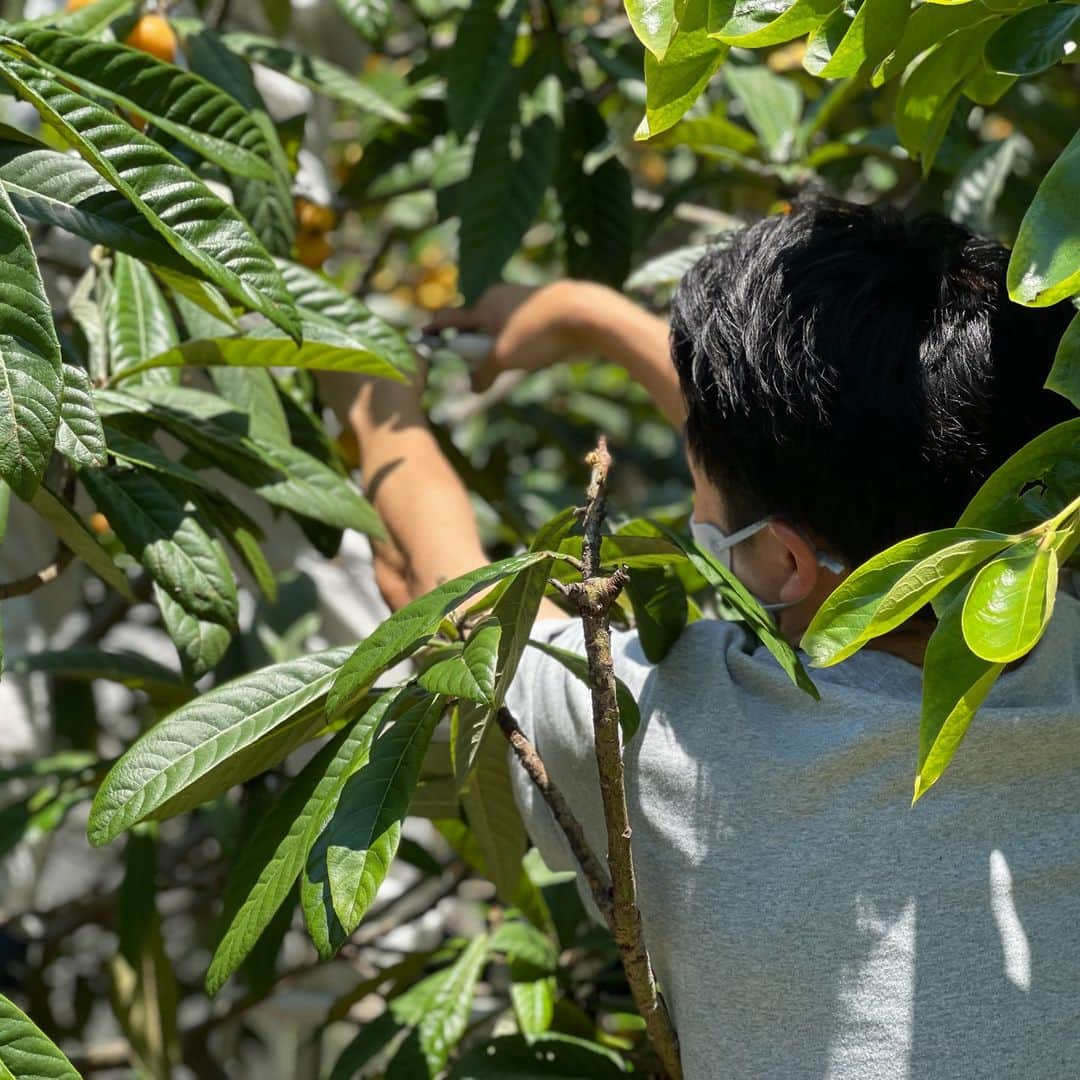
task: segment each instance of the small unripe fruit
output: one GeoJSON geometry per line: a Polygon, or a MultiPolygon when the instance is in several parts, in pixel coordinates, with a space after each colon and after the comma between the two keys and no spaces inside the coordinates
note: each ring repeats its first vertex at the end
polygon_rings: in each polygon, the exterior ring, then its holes
{"type": "Polygon", "coordinates": [[[295,201],[295,206],[298,223],[301,229],[310,232],[326,232],[333,228],[336,216],[332,208],[314,203],[302,197],[297,197],[295,201]]]}
{"type": "Polygon", "coordinates": [[[322,233],[302,232],[296,237],[297,261],[311,269],[319,269],[332,253],[332,247],[330,243],[322,233]]]}
{"type": "Polygon", "coordinates": [[[124,39],[124,44],[149,54],[163,61],[171,63],[175,60],[177,49],[177,37],[165,17],[157,14],[146,14],[139,18],[130,32],[124,39]]]}

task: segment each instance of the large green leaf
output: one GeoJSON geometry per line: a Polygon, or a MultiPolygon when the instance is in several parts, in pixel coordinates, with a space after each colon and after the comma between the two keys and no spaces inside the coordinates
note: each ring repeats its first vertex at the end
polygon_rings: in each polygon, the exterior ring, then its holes
{"type": "Polygon", "coordinates": [[[141,385],[129,393],[105,390],[98,395],[99,408],[113,414],[129,412],[149,416],[216,466],[245,483],[269,503],[338,528],[353,528],[377,537],[385,534],[377,513],[349,481],[327,465],[294,446],[243,434],[250,421],[218,396],[183,387],[141,385]]]}
{"type": "Polygon", "coordinates": [[[663,60],[677,25],[675,0],[626,0],[625,8],[632,28],[635,34],[648,51],[658,60],[663,60]]]}
{"type": "Polygon", "coordinates": [[[259,772],[244,751],[323,699],[349,649],[336,648],[268,667],[211,690],[181,708],[150,729],[125,752],[108,773],[95,798],[88,823],[88,835],[92,844],[100,847],[137,822],[152,817],[168,804],[181,806],[177,798],[192,788],[201,778],[222,764],[228,766],[220,778],[221,791],[259,772]]]}
{"type": "Polygon", "coordinates": [[[274,377],[266,370],[252,370],[241,367],[212,367],[209,372],[216,391],[224,398],[250,417],[250,433],[254,438],[287,443],[291,441],[288,419],[274,377]]]}
{"type": "Polygon", "coordinates": [[[966,644],[961,625],[961,615],[966,599],[961,595],[946,609],[929,641],[924,660],[924,674],[919,753],[913,801],[918,800],[940,777],[951,760],[973,717],[996,679],[1004,669],[1004,664],[991,663],[973,654],[966,644]]]}
{"type": "Polygon", "coordinates": [[[84,470],[81,474],[83,484],[125,547],[143,566],[168,595],[193,615],[227,627],[235,627],[238,612],[235,579],[226,555],[219,542],[212,539],[198,519],[194,506],[152,475],[133,469],[110,467],[105,469],[84,470]]]}
{"type": "Polygon", "coordinates": [[[505,84],[519,25],[526,5],[524,0],[473,0],[464,12],[446,62],[447,94],[447,109],[452,128],[459,137],[463,137],[483,123],[505,84]]]}
{"type": "Polygon", "coordinates": [[[90,95],[102,97],[153,121],[154,125],[228,171],[243,176],[272,179],[271,151],[266,137],[238,102],[203,78],[136,49],[112,42],[90,40],[52,29],[36,28],[17,31],[15,37],[32,53],[38,62],[60,77],[90,95]]]}
{"type": "Polygon", "coordinates": [[[275,327],[262,326],[231,337],[185,341],[156,354],[152,354],[117,375],[116,382],[150,369],[187,366],[282,367],[286,366],[312,370],[348,371],[403,381],[404,377],[393,364],[359,340],[327,320],[313,316],[301,316],[302,341],[299,345],[275,327]]]}
{"type": "Polygon", "coordinates": [[[1080,488],[1080,417],[1055,426],[1026,444],[993,473],[974,496],[957,523],[960,528],[974,527],[1014,533],[1030,529],[1053,516],[1075,498],[1080,488]]]}
{"type": "Polygon", "coordinates": [[[85,369],[65,362],[62,367],[63,381],[60,421],[56,437],[56,449],[78,466],[103,466],[106,462],[106,447],[102,423],[94,404],[89,377],[85,369]]]}
{"type": "Polygon", "coordinates": [[[404,374],[412,373],[416,367],[416,358],[412,348],[401,334],[389,324],[375,315],[355,296],[341,289],[322,275],[289,260],[275,259],[276,263],[288,290],[298,308],[339,324],[346,329],[351,337],[373,353],[382,357],[404,374]]]}
{"type": "Polygon", "coordinates": [[[360,1074],[361,1069],[401,1031],[403,1025],[397,1020],[392,1011],[388,1009],[375,1019],[364,1023],[357,1034],[341,1053],[330,1072],[328,1080],[351,1080],[360,1074]]]}
{"type": "Polygon", "coordinates": [[[972,582],[964,604],[961,623],[967,646],[979,657],[993,663],[1008,663],[1026,654],[1042,636],[1053,610],[1058,578],[1057,555],[1048,542],[1032,538],[1015,545],[979,571],[972,582]]]}
{"type": "Polygon", "coordinates": [[[488,619],[475,628],[461,651],[446,659],[437,661],[419,675],[419,684],[432,693],[491,705],[494,701],[496,666],[502,629],[497,619],[488,619]]]}
{"type": "Polygon", "coordinates": [[[460,289],[468,302],[474,302],[487,286],[497,281],[505,263],[514,254],[538,210],[554,169],[558,126],[561,121],[561,88],[556,75],[537,75],[541,65],[537,55],[537,63],[514,71],[486,118],[478,136],[470,179],[462,186],[459,208],[460,289]]]}
{"type": "Polygon", "coordinates": [[[22,498],[29,499],[37,489],[49,460],[60,422],[63,381],[60,349],[36,259],[26,227],[15,211],[6,191],[0,191],[0,243],[5,254],[4,276],[0,288],[0,479],[22,498]]]}
{"type": "Polygon", "coordinates": [[[986,60],[995,71],[1020,76],[1029,76],[1040,73],[1074,55],[1080,31],[1080,7],[1072,3],[1047,3],[1019,12],[1006,20],[988,41],[985,50],[986,60]]]}
{"type": "MultiPolygon", "coordinates": [[[[110,372],[114,378],[137,370],[146,358],[155,356],[175,346],[179,337],[171,312],[150,271],[139,261],[125,254],[117,254],[114,261],[113,290],[107,321],[109,342],[110,372]]],[[[166,376],[166,381],[173,381],[171,376],[166,376]]]]}
{"type": "Polygon", "coordinates": [[[510,1076],[516,1080],[548,1080],[556,1077],[565,1080],[621,1080],[631,1071],[618,1054],[600,1044],[565,1034],[546,1033],[529,1038],[519,1035],[503,1036],[475,1046],[455,1063],[447,1080],[501,1080],[510,1076]]]}
{"type": "Polygon", "coordinates": [[[30,501],[31,507],[55,532],[59,540],[85,562],[86,566],[107,584],[133,602],[135,597],[125,574],[114,562],[111,555],[98,541],[69,502],[44,485],[40,485],[30,501]]]}
{"type": "Polygon", "coordinates": [[[829,60],[816,74],[822,78],[845,78],[853,76],[866,65],[876,65],[896,46],[904,31],[910,12],[910,0],[864,0],[839,43],[832,50],[829,60]]]}
{"type": "Polygon", "coordinates": [[[779,161],[791,157],[803,103],[801,93],[794,81],[777,75],[764,66],[744,66],[728,65],[723,72],[724,79],[733,94],[742,104],[747,120],[756,132],[770,159],[779,161]]]}
{"type": "Polygon", "coordinates": [[[94,1],[73,11],[65,10],[54,12],[46,18],[48,22],[59,27],[69,33],[88,37],[92,36],[118,17],[134,8],[136,0],[92,0],[94,1]]]}
{"type": "Polygon", "coordinates": [[[1032,306],[1048,306],[1080,292],[1080,232],[1074,227],[1077,203],[1080,198],[1080,132],[1076,133],[1046,174],[1023,218],[1010,259],[1007,278],[1010,295],[1014,301],[1032,306]]]}
{"type": "Polygon", "coordinates": [[[708,0],[687,0],[662,61],[649,52],[645,53],[644,72],[646,87],[646,112],[634,136],[639,140],[654,136],[673,126],[695,102],[726,56],[729,47],[710,38],[707,25],[708,0]]]}
{"type": "Polygon", "coordinates": [[[1047,379],[1045,386],[1069,399],[1080,410],[1080,315],[1076,315],[1070,324],[1059,345],[1051,371],[1047,379]]]}
{"type": "MultiPolygon", "coordinates": [[[[345,782],[331,817],[311,854],[319,860],[325,859],[325,870],[333,911],[346,937],[352,933],[370,907],[396,853],[401,829],[432,733],[445,705],[439,697],[424,700],[406,711],[375,741],[365,764],[345,782]]],[[[308,875],[318,880],[309,858],[308,875]]]]}
{"type": "Polygon", "coordinates": [[[978,0],[957,4],[924,3],[915,7],[908,20],[903,34],[894,51],[889,54],[874,73],[871,82],[876,88],[893,77],[901,75],[915,59],[956,31],[969,26],[986,18],[988,14],[986,6],[978,0]]]}
{"type": "Polygon", "coordinates": [[[322,94],[394,123],[405,123],[408,118],[400,109],[371,86],[339,67],[311,54],[296,52],[271,39],[244,33],[229,33],[222,36],[225,44],[248,59],[278,71],[322,94]]]}
{"type": "Polygon", "coordinates": [[[184,164],[104,107],[66,88],[57,78],[7,52],[0,68],[0,76],[37,109],[43,120],[131,202],[181,256],[240,303],[263,314],[292,336],[300,334],[291,300],[268,254],[236,211],[212,193],[184,164]]]}
{"type": "Polygon", "coordinates": [[[7,1080],[81,1080],[80,1075],[58,1048],[33,1022],[7,998],[0,994],[0,1071],[7,1080]]]}
{"type": "Polygon", "coordinates": [[[10,137],[6,130],[0,142],[0,181],[20,215],[61,228],[90,242],[177,269],[189,268],[189,264],[172,248],[139,210],[86,162],[28,139],[10,137]]]}
{"type": "Polygon", "coordinates": [[[626,590],[634,612],[636,626],[643,652],[651,662],[656,663],[664,658],[680,635],[687,622],[688,606],[686,590],[672,568],[638,570],[631,574],[626,590]]]}
{"type": "Polygon", "coordinates": [[[328,711],[331,717],[341,716],[353,707],[382,671],[410,655],[434,635],[444,616],[482,589],[552,557],[549,552],[530,552],[492,563],[445,583],[394,612],[359,645],[343,666],[329,696],[328,711]]]}
{"type": "Polygon", "coordinates": [[[783,43],[814,30],[838,5],[838,0],[795,0],[795,4],[783,0],[735,0],[734,3],[710,3],[708,32],[719,41],[745,48],[756,48],[783,43]]]}
{"type": "Polygon", "coordinates": [[[347,725],[319,751],[274,802],[248,842],[243,847],[226,885],[222,923],[224,930],[206,976],[206,992],[214,995],[246,958],[290,892],[300,874],[317,839],[328,823],[347,780],[367,762],[371,744],[389,710],[396,704],[401,692],[396,690],[382,695],[373,707],[347,725]]]}
{"type": "Polygon", "coordinates": [[[828,666],[845,660],[872,638],[891,631],[911,617],[953,581],[1009,546],[1012,540],[1008,535],[969,528],[956,528],[927,533],[902,541],[866,562],[848,575],[816,612],[800,644],[818,666],[828,666]]]}
{"type": "Polygon", "coordinates": [[[196,681],[215,667],[225,654],[233,638],[233,628],[194,615],[154,581],[154,597],[160,611],[164,628],[176,647],[185,676],[192,681],[196,681]]]}
{"type": "Polygon", "coordinates": [[[139,690],[156,700],[180,703],[189,699],[192,691],[176,672],[138,653],[125,651],[106,651],[91,647],[75,647],[25,654],[12,662],[12,670],[22,672],[42,671],[69,680],[91,681],[99,679],[118,683],[132,690],[139,690]]]}

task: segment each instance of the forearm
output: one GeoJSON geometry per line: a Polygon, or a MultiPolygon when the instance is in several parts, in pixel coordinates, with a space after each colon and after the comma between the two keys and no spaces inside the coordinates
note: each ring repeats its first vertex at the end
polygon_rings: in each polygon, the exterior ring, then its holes
{"type": "Polygon", "coordinates": [[[685,418],[685,408],[678,380],[670,355],[668,324],[665,320],[648,312],[614,290],[593,283],[573,282],[566,295],[566,320],[580,350],[595,353],[620,366],[649,393],[659,409],[674,426],[681,429],[685,418]]]}

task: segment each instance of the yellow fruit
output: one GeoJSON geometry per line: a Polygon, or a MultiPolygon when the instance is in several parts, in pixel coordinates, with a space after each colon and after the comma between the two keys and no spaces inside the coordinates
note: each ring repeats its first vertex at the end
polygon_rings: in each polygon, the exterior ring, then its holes
{"type": "Polygon", "coordinates": [[[296,238],[297,260],[303,265],[312,269],[319,269],[334,250],[324,234],[301,231],[296,238]]]}
{"type": "Polygon", "coordinates": [[[806,53],[806,45],[804,41],[796,41],[773,50],[768,56],[766,62],[770,70],[779,73],[783,73],[795,70],[801,67],[803,59],[806,53]]]}
{"type": "Polygon", "coordinates": [[[102,535],[111,532],[111,526],[105,515],[99,512],[95,512],[89,519],[89,525],[92,531],[98,535],[102,535]]]}
{"type": "Polygon", "coordinates": [[[314,203],[302,197],[296,197],[295,202],[295,208],[298,222],[301,229],[309,232],[324,233],[332,229],[335,223],[336,216],[332,208],[314,203]]]}
{"type": "Polygon", "coordinates": [[[416,287],[416,299],[419,305],[425,309],[434,311],[448,306],[454,296],[455,290],[435,281],[424,281],[416,287]]]}
{"type": "Polygon", "coordinates": [[[75,12],[95,1],[93,0],[67,0],[65,7],[65,11],[69,12],[75,12]]]}
{"type": "Polygon", "coordinates": [[[428,243],[423,246],[419,252],[416,259],[417,264],[426,270],[432,269],[441,265],[445,259],[445,253],[440,245],[433,243],[428,243]]]}
{"type": "Polygon", "coordinates": [[[177,38],[165,17],[157,14],[146,14],[139,18],[130,32],[124,39],[124,44],[149,54],[165,62],[172,62],[176,59],[177,45],[177,38]]]}
{"type": "Polygon", "coordinates": [[[344,428],[338,437],[337,442],[338,447],[346,464],[353,469],[359,467],[360,461],[358,440],[352,426],[344,428]]]}
{"type": "Polygon", "coordinates": [[[1005,117],[998,114],[990,114],[985,119],[980,133],[985,140],[1001,140],[1012,134],[1014,130],[1014,124],[1005,117]]]}
{"type": "Polygon", "coordinates": [[[663,156],[655,152],[650,151],[643,154],[639,162],[639,171],[645,182],[652,186],[660,186],[667,179],[667,163],[663,156]]]}

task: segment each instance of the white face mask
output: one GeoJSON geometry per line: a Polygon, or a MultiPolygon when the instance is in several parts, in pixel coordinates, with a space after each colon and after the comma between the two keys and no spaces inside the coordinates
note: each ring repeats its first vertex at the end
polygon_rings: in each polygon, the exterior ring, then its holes
{"type": "MultiPolygon", "coordinates": [[[[690,520],[690,530],[695,543],[710,554],[728,570],[732,569],[732,547],[760,531],[769,524],[770,518],[764,518],[730,534],[726,534],[713,523],[690,520]]],[[[842,573],[844,569],[843,563],[819,549],[816,553],[818,564],[836,574],[842,573]]],[[[767,612],[782,610],[793,606],[801,601],[766,603],[759,601],[767,612]]]]}

